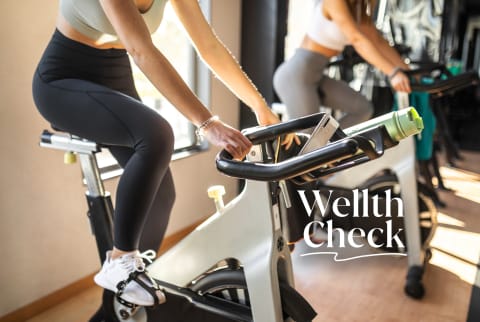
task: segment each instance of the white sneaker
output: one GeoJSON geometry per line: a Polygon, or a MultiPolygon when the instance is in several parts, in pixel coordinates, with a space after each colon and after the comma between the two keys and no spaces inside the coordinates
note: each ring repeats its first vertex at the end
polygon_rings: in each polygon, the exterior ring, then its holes
{"type": "MultiPolygon", "coordinates": [[[[144,258],[150,261],[156,256],[152,250],[141,254],[137,251],[132,252],[115,259],[111,260],[111,251],[108,251],[105,261],[100,272],[95,275],[94,280],[98,285],[115,293],[119,291],[117,287],[120,282],[127,280],[132,272],[144,272],[138,278],[154,291],[158,299],[159,304],[165,302],[165,296],[163,292],[155,289],[151,281],[146,275],[144,258]]],[[[151,306],[155,304],[153,296],[147,290],[134,280],[131,280],[124,288],[120,297],[124,300],[131,303],[143,306],[151,306]]]]}

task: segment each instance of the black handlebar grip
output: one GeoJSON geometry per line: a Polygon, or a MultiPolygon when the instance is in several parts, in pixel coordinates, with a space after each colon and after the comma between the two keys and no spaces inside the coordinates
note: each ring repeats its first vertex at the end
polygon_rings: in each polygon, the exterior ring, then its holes
{"type": "Polygon", "coordinates": [[[296,156],[281,162],[273,164],[251,163],[233,160],[231,155],[224,150],[219,153],[216,161],[217,169],[223,173],[233,177],[262,181],[275,181],[288,179],[316,170],[329,163],[334,162],[347,156],[355,154],[358,149],[358,143],[352,138],[346,138],[300,156],[296,156]]]}

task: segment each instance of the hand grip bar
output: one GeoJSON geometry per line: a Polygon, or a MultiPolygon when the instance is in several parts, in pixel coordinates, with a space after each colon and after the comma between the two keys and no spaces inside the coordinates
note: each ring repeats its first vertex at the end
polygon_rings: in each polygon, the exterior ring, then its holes
{"type": "MultiPolygon", "coordinates": [[[[217,168],[220,172],[234,177],[262,181],[277,181],[302,176],[318,177],[357,165],[379,157],[383,154],[385,148],[395,145],[403,136],[397,133],[398,126],[409,129],[407,136],[420,132],[423,127],[421,120],[413,108],[400,112],[393,112],[387,116],[361,124],[352,131],[352,135],[338,140],[310,152],[290,158],[275,164],[267,163],[253,163],[234,160],[230,154],[224,150],[219,153],[216,160],[217,168]],[[414,125],[414,130],[406,125],[410,123],[414,125]]],[[[244,132],[253,144],[257,144],[275,140],[279,135],[309,128],[315,126],[325,114],[318,113],[313,115],[265,127],[257,127],[248,129],[244,132]]]]}
{"type": "Polygon", "coordinates": [[[358,144],[354,139],[348,138],[300,156],[296,156],[281,162],[275,164],[251,163],[233,160],[231,155],[224,150],[218,154],[216,162],[217,169],[223,173],[233,177],[262,181],[276,181],[283,180],[295,177],[317,169],[328,163],[339,160],[349,155],[354,155],[358,149],[358,144]]]}
{"type": "Polygon", "coordinates": [[[317,125],[320,121],[327,113],[317,113],[311,115],[290,120],[286,122],[276,124],[268,126],[260,126],[248,128],[242,131],[242,132],[254,145],[260,143],[270,140],[274,140],[281,135],[299,131],[313,127],[317,125]]]}
{"type": "Polygon", "coordinates": [[[479,83],[479,78],[478,74],[474,71],[470,71],[455,76],[451,76],[445,79],[436,80],[431,83],[411,83],[411,87],[412,91],[417,91],[426,92],[430,94],[439,95],[443,95],[452,92],[458,91],[465,88],[475,85],[479,83]]]}
{"type": "Polygon", "coordinates": [[[451,76],[450,72],[444,64],[432,62],[422,62],[418,63],[412,62],[411,65],[417,65],[419,66],[412,69],[406,70],[401,70],[408,76],[426,76],[431,75],[435,72],[447,75],[447,76],[451,76]]]}

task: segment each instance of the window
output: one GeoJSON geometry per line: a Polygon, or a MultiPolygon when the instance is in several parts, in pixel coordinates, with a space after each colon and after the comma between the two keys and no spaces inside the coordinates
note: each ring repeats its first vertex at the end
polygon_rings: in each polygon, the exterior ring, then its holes
{"type": "MultiPolygon", "coordinates": [[[[208,106],[210,82],[209,71],[198,58],[189,40],[169,3],[167,2],[162,22],[159,28],[152,36],[154,42],[179,73],[187,84],[197,95],[204,104],[208,106]]],[[[170,104],[149,81],[136,65],[132,61],[132,66],[136,87],[143,103],[159,112],[171,124],[175,137],[174,154],[172,159],[179,159],[206,148],[207,144],[199,140],[195,132],[195,126],[191,123],[170,104]]],[[[96,155],[103,178],[110,178],[119,175],[122,171],[111,154],[106,149],[96,155]]],[[[210,7],[210,0],[200,0],[200,4],[208,20],[210,7]]]]}

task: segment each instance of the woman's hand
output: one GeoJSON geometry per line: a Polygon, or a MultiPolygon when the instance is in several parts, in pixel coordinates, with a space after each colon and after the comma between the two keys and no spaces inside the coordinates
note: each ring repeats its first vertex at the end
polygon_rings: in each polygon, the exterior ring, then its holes
{"type": "Polygon", "coordinates": [[[390,78],[390,83],[392,87],[395,91],[402,92],[410,93],[411,91],[409,78],[402,72],[397,72],[394,76],[390,78]]]}
{"type": "MultiPolygon", "coordinates": [[[[270,109],[268,107],[264,109],[263,108],[262,112],[257,113],[257,120],[260,125],[269,125],[276,124],[281,122],[277,115],[270,109]]],[[[288,150],[294,142],[298,145],[300,145],[300,140],[295,133],[290,133],[285,135],[281,143],[288,150]]]]}
{"type": "Polygon", "coordinates": [[[215,120],[206,127],[202,129],[202,134],[209,142],[218,147],[224,149],[232,155],[234,159],[241,160],[245,157],[252,147],[252,143],[239,131],[233,128],[219,120],[215,120]]]}

